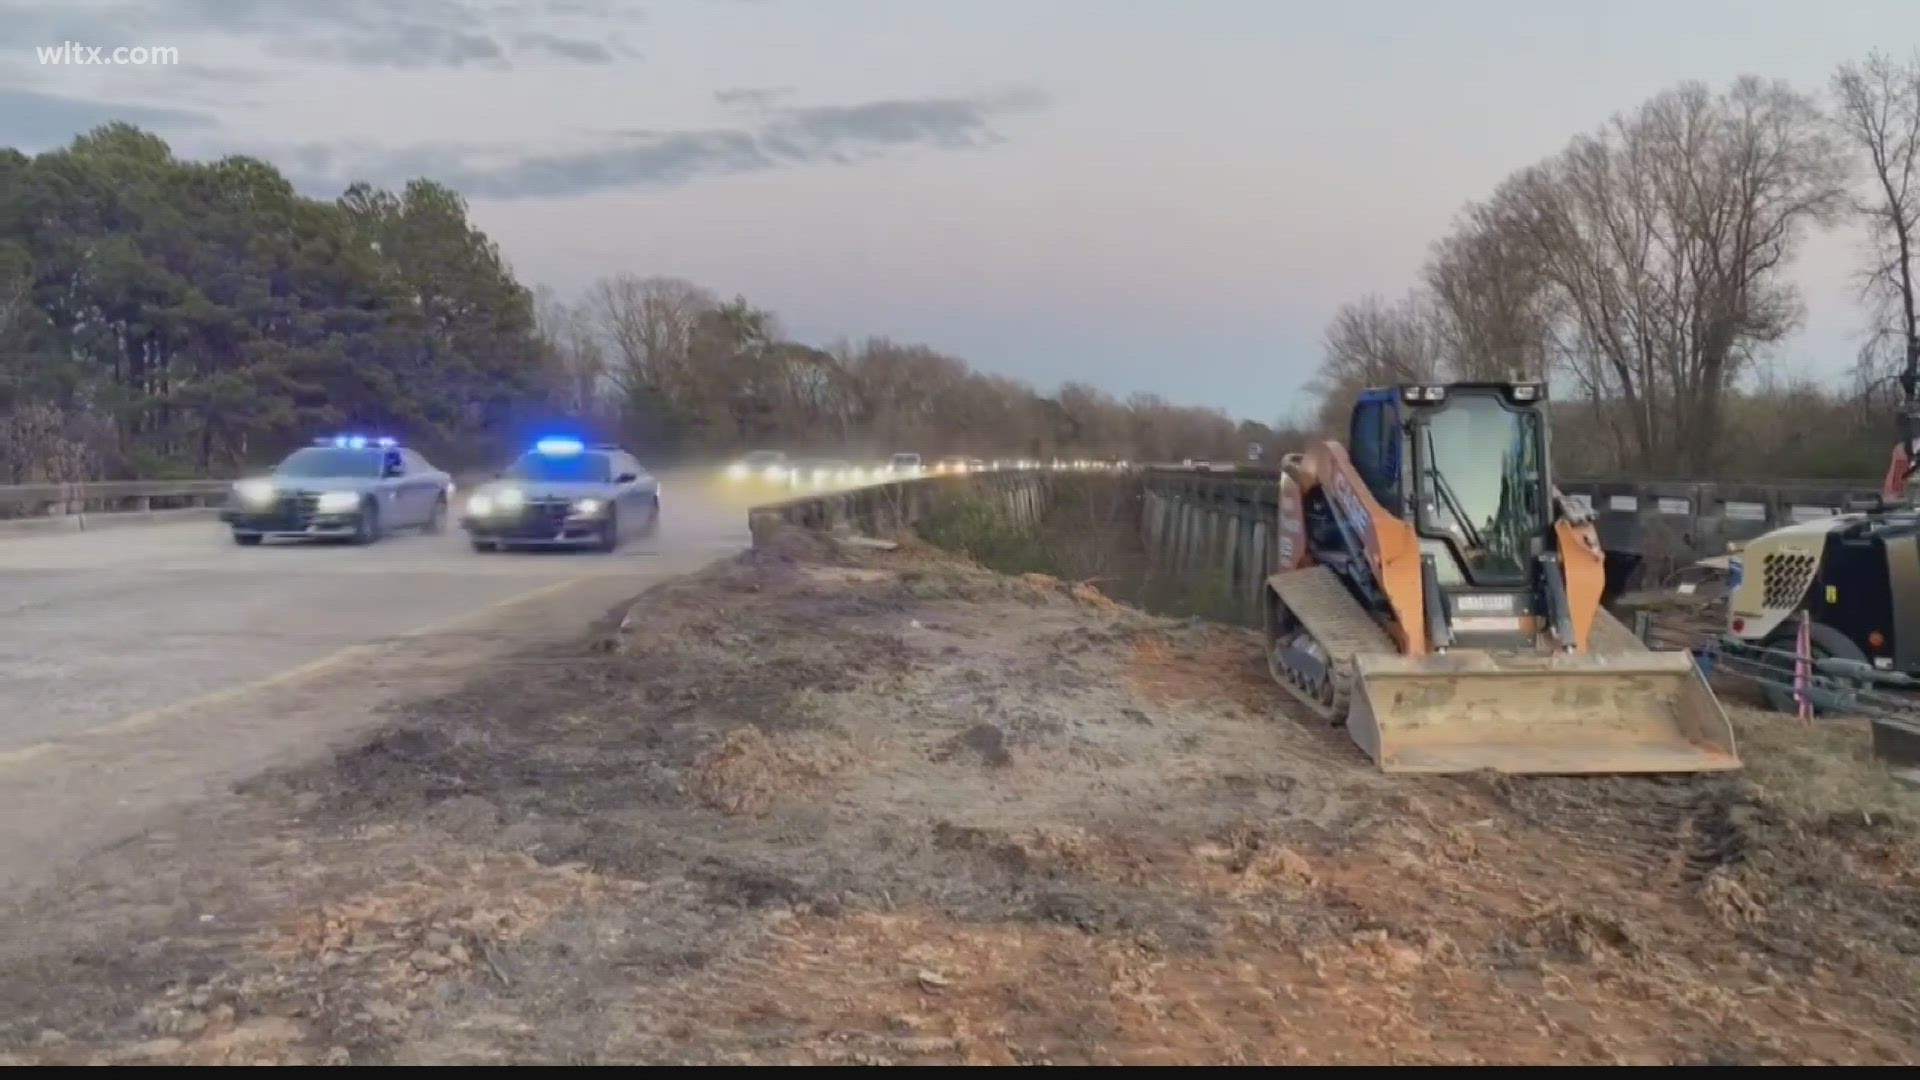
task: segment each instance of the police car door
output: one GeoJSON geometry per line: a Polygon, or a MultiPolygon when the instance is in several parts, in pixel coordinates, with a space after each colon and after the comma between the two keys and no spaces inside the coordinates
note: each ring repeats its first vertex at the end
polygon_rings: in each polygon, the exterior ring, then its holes
{"type": "Polygon", "coordinates": [[[421,522],[423,513],[417,487],[418,481],[408,463],[406,453],[399,448],[388,448],[383,455],[382,476],[383,501],[382,510],[386,522],[395,527],[406,527],[421,522]]]}
{"type": "Polygon", "coordinates": [[[424,525],[431,521],[435,506],[444,490],[441,473],[419,453],[409,448],[401,448],[405,472],[403,482],[409,491],[409,496],[414,502],[414,519],[424,525]]]}
{"type": "Polygon", "coordinates": [[[643,502],[639,480],[642,472],[636,460],[624,452],[617,452],[609,455],[609,467],[616,485],[615,489],[620,521],[624,523],[643,521],[643,502]]]}

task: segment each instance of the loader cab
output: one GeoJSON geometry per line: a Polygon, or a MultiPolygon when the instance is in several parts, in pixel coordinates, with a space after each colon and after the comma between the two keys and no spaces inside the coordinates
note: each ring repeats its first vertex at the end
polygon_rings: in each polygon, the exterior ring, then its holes
{"type": "Polygon", "coordinates": [[[1546,426],[1542,413],[1544,390],[1539,384],[1467,383],[1399,387],[1404,423],[1408,513],[1425,551],[1434,555],[1440,586],[1527,587],[1531,581],[1536,560],[1549,541],[1552,519],[1546,426]]]}
{"type": "Polygon", "coordinates": [[[1347,448],[1350,460],[1377,502],[1396,517],[1405,514],[1405,501],[1401,489],[1401,464],[1405,456],[1406,435],[1400,410],[1402,395],[1399,388],[1365,390],[1357,400],[1353,410],[1347,448]]]}
{"type": "Polygon", "coordinates": [[[1440,587],[1526,588],[1531,582],[1535,560],[1548,543],[1552,518],[1543,386],[1532,383],[1405,384],[1366,390],[1356,399],[1347,446],[1351,462],[1380,506],[1414,526],[1424,553],[1433,557],[1440,587]]]}

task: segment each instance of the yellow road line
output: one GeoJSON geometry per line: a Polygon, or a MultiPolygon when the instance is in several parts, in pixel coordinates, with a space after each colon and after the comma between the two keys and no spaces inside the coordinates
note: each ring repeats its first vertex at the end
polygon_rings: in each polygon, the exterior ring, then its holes
{"type": "MultiPolygon", "coordinates": [[[[26,763],[67,744],[81,740],[138,730],[186,712],[207,708],[243,697],[248,694],[324,673],[360,659],[378,656],[386,646],[379,644],[361,644],[268,676],[216,690],[186,700],[132,714],[117,721],[11,751],[0,752],[0,768],[26,763]]],[[[493,617],[514,606],[533,602],[596,579],[597,574],[562,579],[498,601],[471,612],[396,635],[405,640],[451,632],[467,624],[493,617]]]]}

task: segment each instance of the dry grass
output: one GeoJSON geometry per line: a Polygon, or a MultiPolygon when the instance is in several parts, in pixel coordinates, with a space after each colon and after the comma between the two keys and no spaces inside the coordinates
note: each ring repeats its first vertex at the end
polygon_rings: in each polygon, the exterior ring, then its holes
{"type": "Polygon", "coordinates": [[[1795,821],[1812,826],[1843,820],[1892,823],[1904,831],[1920,831],[1920,794],[1898,782],[1873,755],[1869,723],[1861,719],[1824,718],[1808,723],[1784,714],[1733,707],[1728,709],[1747,776],[1768,802],[1795,821]]]}

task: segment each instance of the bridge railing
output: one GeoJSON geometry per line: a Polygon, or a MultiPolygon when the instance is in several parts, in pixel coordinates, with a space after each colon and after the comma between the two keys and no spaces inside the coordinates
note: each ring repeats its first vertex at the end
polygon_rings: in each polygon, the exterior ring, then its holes
{"type": "MultiPolygon", "coordinates": [[[[1608,551],[1645,557],[1689,560],[1726,552],[1729,544],[1748,540],[1780,526],[1831,516],[1875,498],[1879,485],[1869,481],[1704,482],[1621,478],[1562,478],[1557,483],[1564,495],[1591,513],[1602,544],[1608,551]]],[[[1229,471],[1156,467],[1149,470],[1150,484],[1164,493],[1208,503],[1242,507],[1245,514],[1277,513],[1278,469],[1241,466],[1229,471]]]]}

